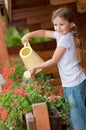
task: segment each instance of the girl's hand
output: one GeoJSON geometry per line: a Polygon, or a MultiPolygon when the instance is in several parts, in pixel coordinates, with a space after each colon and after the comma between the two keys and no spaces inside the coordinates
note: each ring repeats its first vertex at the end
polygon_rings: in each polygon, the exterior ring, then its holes
{"type": "Polygon", "coordinates": [[[21,40],[22,40],[22,44],[29,42],[28,41],[28,34],[27,34],[23,36],[21,40]]]}
{"type": "Polygon", "coordinates": [[[31,73],[31,77],[34,78],[35,77],[36,69],[37,68],[33,67],[29,69],[30,73],[31,73]]]}

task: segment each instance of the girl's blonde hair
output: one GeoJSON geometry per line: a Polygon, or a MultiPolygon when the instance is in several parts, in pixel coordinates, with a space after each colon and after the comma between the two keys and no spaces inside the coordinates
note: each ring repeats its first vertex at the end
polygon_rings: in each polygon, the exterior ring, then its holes
{"type": "Polygon", "coordinates": [[[74,18],[74,15],[72,10],[66,7],[62,7],[58,9],[52,13],[52,21],[57,17],[63,18],[64,19],[68,21],[69,22],[73,22],[74,18]]]}

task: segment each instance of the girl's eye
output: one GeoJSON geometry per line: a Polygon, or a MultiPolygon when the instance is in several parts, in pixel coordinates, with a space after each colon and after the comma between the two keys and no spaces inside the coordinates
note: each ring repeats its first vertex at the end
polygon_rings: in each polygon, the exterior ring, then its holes
{"type": "Polygon", "coordinates": [[[61,26],[65,24],[60,24],[61,26]]]}
{"type": "Polygon", "coordinates": [[[54,26],[57,26],[57,24],[54,24],[54,26]]]}

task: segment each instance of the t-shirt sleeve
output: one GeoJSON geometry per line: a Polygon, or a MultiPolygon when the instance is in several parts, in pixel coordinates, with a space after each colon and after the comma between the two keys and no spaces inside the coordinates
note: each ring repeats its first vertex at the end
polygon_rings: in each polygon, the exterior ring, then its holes
{"type": "Polygon", "coordinates": [[[59,34],[59,33],[55,31],[54,34],[54,38],[55,36],[56,40],[58,40],[60,35],[59,34]]]}
{"type": "Polygon", "coordinates": [[[62,36],[59,41],[58,44],[58,46],[61,46],[66,48],[70,48],[71,46],[71,38],[67,36],[62,36]]]}

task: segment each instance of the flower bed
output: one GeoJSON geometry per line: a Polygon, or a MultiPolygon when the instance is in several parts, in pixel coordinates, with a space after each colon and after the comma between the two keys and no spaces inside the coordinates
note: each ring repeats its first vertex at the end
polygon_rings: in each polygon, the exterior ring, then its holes
{"type": "Polygon", "coordinates": [[[50,76],[46,76],[43,72],[40,72],[35,78],[33,82],[24,80],[23,75],[25,69],[20,59],[15,62],[16,61],[11,61],[6,65],[3,68],[3,69],[2,73],[5,80],[5,82],[2,86],[0,90],[0,129],[3,130],[10,130],[8,129],[15,130],[25,130],[26,128],[25,120],[23,119],[23,115],[30,110],[32,110],[32,105],[36,103],[45,102],[47,103],[48,107],[49,115],[54,115],[59,117],[63,119],[66,119],[67,117],[67,111],[71,104],[67,102],[65,102],[65,98],[63,94],[63,88],[60,86],[51,86],[50,81],[51,77],[50,76]]]}

